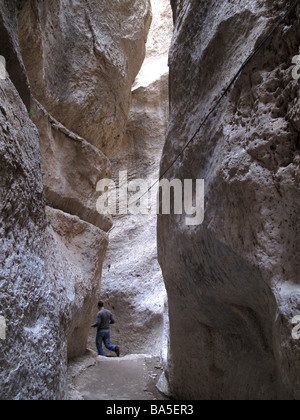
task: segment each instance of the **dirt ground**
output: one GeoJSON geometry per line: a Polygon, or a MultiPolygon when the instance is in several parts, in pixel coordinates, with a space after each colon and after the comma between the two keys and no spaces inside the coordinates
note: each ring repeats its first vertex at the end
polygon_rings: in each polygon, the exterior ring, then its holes
{"type": "Polygon", "coordinates": [[[85,356],[74,360],[69,363],[68,374],[69,393],[68,400],[167,400],[168,398],[159,392],[156,385],[160,378],[162,371],[159,358],[148,355],[130,355],[123,357],[99,357],[95,352],[88,350],[85,356]]]}

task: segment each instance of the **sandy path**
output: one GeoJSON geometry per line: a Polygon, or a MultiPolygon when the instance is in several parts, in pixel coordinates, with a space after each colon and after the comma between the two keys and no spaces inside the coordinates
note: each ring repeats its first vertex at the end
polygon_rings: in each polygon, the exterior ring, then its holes
{"type": "Polygon", "coordinates": [[[88,351],[85,356],[75,360],[70,363],[68,372],[69,394],[69,399],[74,400],[165,400],[166,398],[157,390],[156,385],[162,373],[159,358],[154,357],[147,355],[130,355],[118,358],[114,357],[98,357],[93,351],[88,351]]]}

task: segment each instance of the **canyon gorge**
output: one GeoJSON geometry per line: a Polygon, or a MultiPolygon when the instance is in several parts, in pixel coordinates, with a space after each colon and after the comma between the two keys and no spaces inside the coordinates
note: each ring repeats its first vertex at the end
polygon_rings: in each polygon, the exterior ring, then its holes
{"type": "MultiPolygon", "coordinates": [[[[0,81],[0,318],[5,320],[6,334],[0,338],[0,400],[52,400],[83,399],[81,389],[70,388],[74,366],[89,380],[88,368],[113,370],[127,361],[131,367],[153,364],[152,369],[164,368],[157,387],[166,395],[177,400],[296,400],[300,399],[300,341],[292,333],[295,317],[300,316],[300,92],[300,83],[293,75],[293,58],[300,52],[300,3],[288,0],[264,1],[160,0],[0,0],[0,55],[6,59],[6,74],[0,81]],[[161,178],[169,180],[205,180],[205,216],[202,225],[188,227],[185,214],[117,215],[97,211],[97,201],[101,193],[96,186],[101,179],[110,179],[118,183],[120,173],[127,171],[128,182],[145,178],[151,185],[161,178]],[[117,319],[110,338],[121,346],[121,359],[98,362],[95,351],[95,332],[92,328],[100,298],[117,319]]],[[[146,381],[142,378],[139,383],[144,388],[146,381]]]]}

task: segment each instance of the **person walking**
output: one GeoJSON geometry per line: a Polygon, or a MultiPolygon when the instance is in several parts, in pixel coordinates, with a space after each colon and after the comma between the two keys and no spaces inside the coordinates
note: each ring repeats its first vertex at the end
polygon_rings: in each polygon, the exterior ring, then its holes
{"type": "Polygon", "coordinates": [[[104,308],[104,304],[101,300],[98,305],[99,312],[97,316],[97,322],[91,328],[97,328],[96,345],[99,355],[100,356],[107,357],[103,349],[102,344],[104,341],[104,344],[107,349],[116,353],[117,357],[120,357],[120,350],[118,346],[110,344],[110,325],[115,323],[112,313],[104,308]]]}

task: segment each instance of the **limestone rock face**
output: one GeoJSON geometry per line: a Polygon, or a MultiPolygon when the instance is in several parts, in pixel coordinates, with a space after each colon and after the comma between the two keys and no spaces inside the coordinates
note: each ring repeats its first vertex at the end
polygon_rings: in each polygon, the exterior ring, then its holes
{"type": "Polygon", "coordinates": [[[111,177],[111,166],[107,157],[97,148],[89,143],[84,139],[73,133],[48,114],[40,104],[36,102],[34,108],[35,115],[34,121],[39,130],[40,136],[40,148],[42,161],[41,165],[46,198],[49,205],[72,215],[77,215],[81,219],[107,232],[112,226],[112,221],[111,216],[98,213],[96,208],[96,204],[99,194],[96,188],[99,179],[111,177]]]}
{"type": "Polygon", "coordinates": [[[55,248],[59,254],[65,261],[72,274],[65,280],[67,291],[73,296],[72,300],[72,317],[69,328],[68,337],[68,357],[72,358],[85,353],[87,341],[91,325],[91,314],[98,301],[99,280],[101,277],[103,260],[107,246],[108,240],[106,233],[91,224],[85,222],[76,216],[72,216],[61,211],[46,207],[46,215],[53,231],[53,235],[55,240],[55,248]]]}
{"type": "Polygon", "coordinates": [[[15,11],[16,4],[16,0],[3,0],[0,4],[0,29],[1,33],[0,44],[0,55],[4,57],[6,62],[6,68],[12,81],[17,89],[22,99],[28,110],[30,106],[30,92],[28,80],[21,55],[18,36],[18,23],[15,11]]]}
{"type": "Polygon", "coordinates": [[[0,53],[6,57],[8,74],[6,80],[0,80],[0,198],[0,284],[0,316],[4,318],[7,326],[6,340],[0,340],[0,399],[61,399],[65,397],[67,357],[83,355],[93,318],[90,313],[98,300],[103,260],[108,241],[107,232],[112,224],[110,216],[99,215],[96,211],[96,184],[101,177],[110,177],[111,169],[109,160],[98,147],[107,140],[114,144],[115,136],[121,135],[127,117],[126,112],[130,97],[130,88],[144,55],[144,47],[150,15],[148,1],[116,2],[112,8],[107,2],[93,2],[73,1],[71,6],[67,1],[4,1],[0,4],[0,53]],[[19,11],[17,20],[15,5],[19,11]],[[30,93],[28,79],[32,89],[30,93]]]}
{"type": "MultiPolygon", "coordinates": [[[[114,217],[114,225],[110,233],[110,243],[105,261],[101,286],[101,295],[115,315],[117,323],[112,329],[112,339],[121,346],[122,354],[137,353],[147,353],[160,356],[164,323],[164,308],[166,293],[160,268],[157,257],[156,215],[130,215],[114,217]]],[[[170,4],[168,0],[154,0],[152,4],[153,19],[148,38],[145,61],[133,87],[131,109],[125,136],[110,156],[114,180],[119,184],[119,171],[128,171],[128,182],[138,179],[144,179],[149,186],[158,179],[160,158],[166,135],[168,116],[168,70],[167,61],[173,26],[170,4]]]]}
{"type": "Polygon", "coordinates": [[[103,261],[108,242],[106,232],[112,227],[112,219],[110,215],[102,215],[97,212],[96,204],[99,193],[95,190],[99,178],[110,178],[111,174],[110,164],[107,158],[100,150],[69,130],[56,120],[35,100],[34,105],[34,121],[39,131],[40,138],[41,165],[46,201],[49,206],[46,211],[47,220],[52,227],[55,240],[55,247],[64,263],[72,273],[66,280],[69,288],[73,292],[72,309],[72,318],[69,325],[68,338],[68,359],[77,357],[85,353],[89,333],[92,320],[91,314],[99,299],[99,291],[103,261]]]}
{"type": "Polygon", "coordinates": [[[7,327],[6,340],[0,340],[0,399],[55,399],[63,397],[65,390],[67,326],[70,320],[71,299],[65,294],[66,284],[65,279],[70,274],[65,266],[59,266],[59,257],[56,252],[51,235],[48,230],[45,212],[45,204],[40,166],[38,131],[29,118],[25,107],[11,81],[8,79],[0,81],[0,170],[1,174],[0,189],[0,285],[0,314],[5,318],[7,327]]]}
{"type": "MultiPolygon", "coordinates": [[[[34,121],[40,133],[41,162],[47,205],[65,213],[64,220],[55,231],[57,239],[60,234],[62,243],[76,240],[69,235],[73,228],[72,216],[78,216],[81,221],[92,225],[81,234],[87,250],[90,238],[94,242],[89,230],[101,237],[112,228],[112,217],[108,214],[102,215],[97,212],[96,204],[100,193],[95,190],[99,179],[111,178],[111,164],[106,156],[122,139],[128,115],[131,98],[131,87],[145,56],[145,45],[151,19],[149,0],[133,0],[111,4],[103,1],[73,1],[71,6],[68,1],[43,2],[33,1],[20,3],[18,17],[20,45],[34,98],[33,107],[34,121]],[[102,229],[102,234],[93,228],[102,229]]],[[[99,296],[101,269],[107,244],[105,240],[99,240],[98,252],[91,252],[88,272],[83,267],[80,281],[77,268],[77,277],[73,282],[86,285],[77,289],[74,327],[71,327],[68,343],[68,357],[80,356],[84,350],[91,322],[90,311],[99,296]],[[94,270],[91,262],[94,257],[94,270]],[[90,295],[91,289],[95,295],[90,295]]],[[[77,260],[82,263],[82,251],[75,246],[70,257],[70,267],[77,260]]]]}
{"type": "Polygon", "coordinates": [[[103,0],[73,1],[65,0],[45,1],[31,0],[22,4],[19,14],[19,30],[22,53],[30,81],[33,95],[62,124],[94,145],[102,149],[111,147],[121,139],[128,118],[131,96],[131,87],[144,59],[145,44],[150,23],[150,5],[148,0],[131,0],[110,2],[103,0]]]}
{"type": "MultiPolygon", "coordinates": [[[[213,399],[296,399],[300,397],[299,342],[292,338],[292,320],[300,311],[299,251],[300,207],[299,180],[299,83],[292,78],[292,59],[298,52],[300,41],[298,32],[300,12],[298,8],[277,30],[269,41],[241,73],[233,87],[203,128],[166,176],[170,179],[205,179],[205,219],[203,225],[196,227],[185,226],[185,216],[159,216],[158,229],[159,258],[168,292],[170,312],[170,357],[166,374],[172,395],[178,398],[213,399]]],[[[171,111],[169,128],[161,165],[161,173],[171,164],[198,127],[250,53],[285,12],[290,2],[252,2],[173,1],[175,31],[170,54],[170,83],[171,111]]]]}

